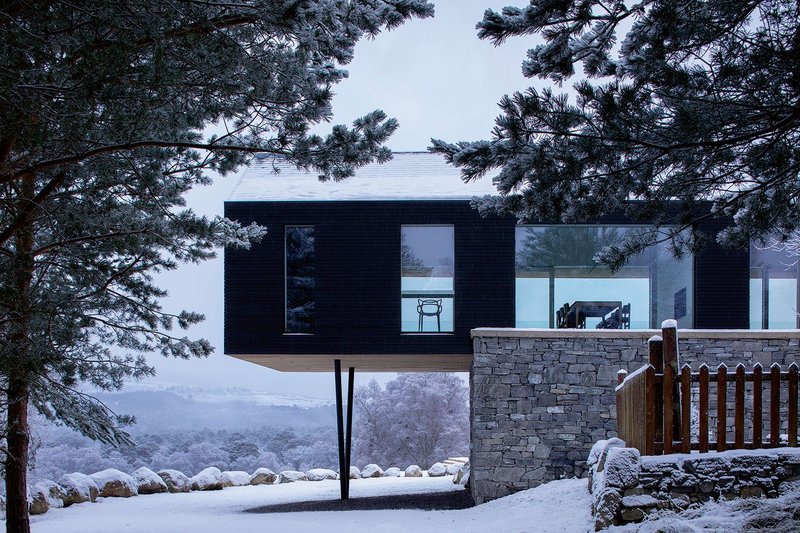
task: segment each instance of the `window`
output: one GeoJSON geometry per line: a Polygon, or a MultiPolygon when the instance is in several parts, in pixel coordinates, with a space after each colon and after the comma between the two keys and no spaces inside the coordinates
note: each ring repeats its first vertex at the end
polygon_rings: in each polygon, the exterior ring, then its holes
{"type": "Polygon", "coordinates": [[[414,225],[402,225],[401,230],[401,332],[454,332],[453,312],[454,290],[454,226],[414,225]]]}
{"type": "Polygon", "coordinates": [[[314,332],[314,298],[315,276],[315,257],[314,226],[285,226],[285,289],[286,297],[285,320],[285,333],[294,333],[309,334],[314,332]]]}
{"type": "Polygon", "coordinates": [[[750,329],[792,329],[800,327],[797,316],[798,304],[798,260],[785,250],[768,249],[751,243],[750,252],[750,329]]]}
{"type": "Polygon", "coordinates": [[[631,259],[616,272],[596,263],[593,258],[601,248],[619,241],[626,233],[638,229],[632,226],[598,226],[565,225],[561,226],[517,226],[516,232],[516,327],[552,328],[556,327],[617,328],[643,329],[658,326],[663,319],[676,318],[680,327],[692,327],[693,273],[691,255],[678,262],[669,252],[664,244],[654,245],[631,259]]]}

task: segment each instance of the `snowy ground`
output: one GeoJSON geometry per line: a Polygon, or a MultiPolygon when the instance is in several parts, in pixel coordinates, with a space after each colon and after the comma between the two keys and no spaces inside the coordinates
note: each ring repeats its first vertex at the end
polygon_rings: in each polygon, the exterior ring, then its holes
{"type": "MultiPolygon", "coordinates": [[[[194,533],[228,531],[246,532],[262,530],[266,527],[278,531],[310,531],[324,527],[326,533],[345,532],[409,532],[419,533],[449,531],[472,532],[561,532],[578,533],[593,530],[593,521],[590,515],[590,499],[584,478],[553,482],[466,510],[450,511],[391,510],[254,514],[243,511],[260,506],[298,501],[333,499],[338,497],[339,481],[301,482],[288,484],[227,488],[222,491],[148,495],[129,498],[104,498],[93,504],[87,503],[75,505],[65,509],[56,509],[32,518],[32,533],[62,533],[69,532],[92,533],[150,533],[154,531],[189,532],[194,533]]],[[[422,493],[454,490],[450,475],[442,478],[385,478],[352,480],[351,497],[422,493]]]]}

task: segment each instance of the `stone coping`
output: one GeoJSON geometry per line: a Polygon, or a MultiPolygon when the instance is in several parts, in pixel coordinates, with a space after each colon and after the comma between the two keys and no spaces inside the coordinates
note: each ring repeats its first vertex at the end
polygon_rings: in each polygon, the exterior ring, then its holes
{"type": "MultiPolygon", "coordinates": [[[[577,329],[507,328],[475,328],[471,330],[471,338],[487,337],[508,338],[638,338],[647,339],[654,335],[661,335],[661,330],[653,329],[631,330],[607,329],[577,329]]],[[[695,338],[714,339],[800,339],[800,330],[796,329],[786,330],[721,330],[699,329],[679,329],[678,334],[678,339],[691,339],[695,338]]]]}

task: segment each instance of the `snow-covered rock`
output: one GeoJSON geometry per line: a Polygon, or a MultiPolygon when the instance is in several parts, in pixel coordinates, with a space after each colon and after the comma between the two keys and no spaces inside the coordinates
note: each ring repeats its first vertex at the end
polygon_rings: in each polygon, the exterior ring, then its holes
{"type": "Polygon", "coordinates": [[[422,469],[417,465],[411,465],[406,468],[405,473],[405,477],[422,477],[423,473],[422,469]]]}
{"type": "Polygon", "coordinates": [[[66,495],[65,490],[61,486],[54,482],[49,480],[45,480],[35,484],[33,488],[33,493],[41,492],[44,496],[49,508],[63,508],[66,495]]]}
{"type": "Polygon", "coordinates": [[[608,442],[608,439],[602,439],[597,441],[593,444],[588,456],[586,463],[587,467],[595,464],[599,462],[600,455],[605,448],[608,442]]]}
{"type": "Polygon", "coordinates": [[[402,473],[400,469],[396,467],[390,467],[384,471],[383,477],[401,477],[401,473],[402,473]]]}
{"type": "Polygon", "coordinates": [[[220,478],[223,487],[242,486],[248,485],[250,480],[250,474],[244,471],[223,471],[220,478]]]}
{"type": "Polygon", "coordinates": [[[431,477],[439,477],[443,476],[447,474],[447,469],[446,465],[440,462],[436,462],[428,470],[428,475],[431,477]]]}
{"type": "Polygon", "coordinates": [[[461,466],[461,464],[447,464],[446,467],[446,474],[449,475],[455,475],[459,470],[461,466]]]}
{"type": "Polygon", "coordinates": [[[377,478],[383,476],[384,472],[377,464],[367,464],[361,471],[361,478],[377,478]]]}
{"type": "Polygon", "coordinates": [[[626,445],[624,441],[615,437],[610,439],[606,440],[605,444],[599,454],[597,462],[597,471],[600,472],[604,470],[607,453],[613,448],[624,448],[626,445]]]}
{"type": "Polygon", "coordinates": [[[59,479],[58,483],[64,490],[65,494],[64,503],[64,507],[77,503],[92,502],[96,501],[99,493],[99,489],[91,477],[85,474],[76,472],[71,474],[65,474],[59,479]]]}
{"type": "Polygon", "coordinates": [[[199,490],[203,491],[216,490],[220,490],[223,488],[221,476],[222,476],[222,472],[217,467],[208,467],[191,478],[191,486],[192,490],[199,490]]]}
{"type": "Polygon", "coordinates": [[[132,472],[131,475],[137,483],[137,489],[139,494],[151,494],[167,492],[168,490],[168,486],[160,476],[148,468],[142,467],[132,472]]]}
{"type": "Polygon", "coordinates": [[[103,497],[129,497],[138,495],[138,485],[136,481],[132,476],[113,468],[109,468],[92,474],[90,476],[97,486],[99,491],[99,495],[103,497]]]}
{"type": "Polygon", "coordinates": [[[350,466],[349,474],[349,478],[352,479],[360,479],[361,477],[361,472],[358,468],[354,466],[350,466]]]}
{"type": "Polygon", "coordinates": [[[305,472],[307,479],[311,481],[334,480],[338,478],[338,474],[334,471],[329,469],[319,468],[315,468],[309,470],[305,472]]]}
{"type": "Polygon", "coordinates": [[[34,489],[28,494],[28,504],[29,514],[32,515],[44,514],[49,510],[49,506],[46,498],[44,492],[34,489]]]}
{"type": "Polygon", "coordinates": [[[277,476],[274,472],[267,468],[259,468],[250,476],[249,483],[251,485],[256,485],[273,484],[277,480],[277,476]]]}
{"type": "Polygon", "coordinates": [[[169,493],[181,493],[190,492],[191,490],[192,483],[189,477],[179,471],[171,469],[157,471],[158,476],[166,483],[169,493]]]}
{"type": "Polygon", "coordinates": [[[298,471],[285,470],[280,472],[278,482],[279,484],[288,483],[299,481],[307,481],[308,479],[305,473],[298,471]]]}
{"type": "Polygon", "coordinates": [[[470,471],[470,466],[468,462],[461,465],[455,475],[454,474],[453,482],[457,484],[466,485],[469,479],[470,471]]]}
{"type": "Polygon", "coordinates": [[[621,489],[625,489],[630,488],[638,484],[640,471],[640,452],[634,448],[623,448],[613,447],[607,452],[604,471],[605,480],[606,486],[621,489]]]}

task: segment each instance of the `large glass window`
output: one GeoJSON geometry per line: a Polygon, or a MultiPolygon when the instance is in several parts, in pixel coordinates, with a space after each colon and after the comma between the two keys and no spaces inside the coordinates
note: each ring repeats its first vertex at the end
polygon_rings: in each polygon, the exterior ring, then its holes
{"type": "Polygon", "coordinates": [[[454,332],[453,312],[454,290],[454,226],[424,225],[402,225],[401,230],[401,332],[454,332]]]}
{"type": "Polygon", "coordinates": [[[658,326],[663,319],[676,318],[680,327],[693,327],[692,256],[677,261],[668,251],[666,245],[658,244],[631,258],[626,265],[615,272],[595,262],[593,258],[601,248],[619,241],[628,232],[637,229],[631,226],[597,226],[564,225],[560,226],[520,226],[516,228],[516,327],[552,328],[557,327],[584,328],[626,328],[641,329],[658,326]]]}
{"type": "Polygon", "coordinates": [[[286,288],[285,332],[290,333],[302,333],[309,334],[314,332],[314,298],[315,276],[315,259],[314,226],[285,226],[285,272],[286,288]]]}
{"type": "Polygon", "coordinates": [[[797,316],[798,308],[798,268],[797,259],[785,250],[765,248],[754,244],[750,249],[750,329],[792,329],[800,327],[797,316]]]}

